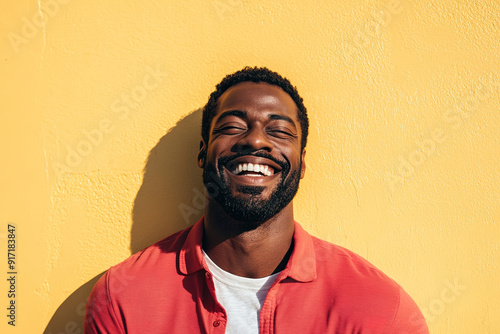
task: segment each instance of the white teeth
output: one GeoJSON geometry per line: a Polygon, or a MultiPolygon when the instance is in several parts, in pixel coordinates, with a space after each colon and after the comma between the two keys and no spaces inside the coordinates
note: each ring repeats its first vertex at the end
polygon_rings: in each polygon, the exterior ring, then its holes
{"type": "Polygon", "coordinates": [[[232,173],[237,175],[244,171],[255,172],[253,173],[248,173],[245,175],[255,177],[270,176],[274,174],[274,169],[271,167],[267,165],[254,164],[250,163],[244,163],[242,164],[238,164],[233,171],[234,172],[232,173]]]}

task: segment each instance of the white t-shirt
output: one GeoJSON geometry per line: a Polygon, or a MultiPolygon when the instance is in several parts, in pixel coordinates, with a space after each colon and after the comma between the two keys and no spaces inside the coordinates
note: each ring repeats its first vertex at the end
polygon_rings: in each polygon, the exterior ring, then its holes
{"type": "Polygon", "coordinates": [[[225,271],[219,267],[209,258],[207,254],[203,251],[204,257],[208,267],[212,275],[217,299],[227,312],[227,319],[226,334],[255,334],[259,333],[259,319],[260,311],[268,291],[274,281],[279,273],[263,278],[250,278],[238,276],[225,271]]]}

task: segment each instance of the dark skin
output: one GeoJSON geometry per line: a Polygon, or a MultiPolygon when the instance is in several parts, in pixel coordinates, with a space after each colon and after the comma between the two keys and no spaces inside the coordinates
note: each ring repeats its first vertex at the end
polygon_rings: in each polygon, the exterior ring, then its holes
{"type": "MultiPolygon", "coordinates": [[[[219,107],[211,125],[209,143],[201,141],[198,162],[199,167],[203,169],[207,162],[217,165],[217,158],[225,156],[232,156],[239,153],[249,154],[260,151],[282,160],[286,160],[290,165],[291,171],[299,168],[301,157],[300,179],[305,175],[305,150],[301,150],[301,130],[296,106],[291,97],[279,87],[265,83],[243,82],[228,89],[219,99],[219,107]]],[[[269,219],[258,223],[256,228],[248,230],[243,222],[236,220],[227,214],[216,201],[209,197],[205,212],[203,248],[212,260],[221,268],[235,275],[252,278],[266,277],[285,268],[293,248],[292,242],[294,231],[293,200],[277,214],[269,219]]],[[[224,172],[233,196],[248,199],[252,196],[260,196],[264,199],[268,199],[280,180],[281,171],[278,165],[269,159],[244,155],[238,159],[240,163],[250,163],[266,165],[274,169],[273,175],[258,177],[246,175],[236,175],[224,167],[224,172]],[[257,195],[240,192],[238,186],[260,186],[265,189],[257,195]]]]}

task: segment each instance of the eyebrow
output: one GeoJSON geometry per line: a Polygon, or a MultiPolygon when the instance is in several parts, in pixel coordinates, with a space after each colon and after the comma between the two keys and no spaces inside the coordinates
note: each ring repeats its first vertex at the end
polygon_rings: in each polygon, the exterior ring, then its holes
{"type": "Polygon", "coordinates": [[[233,116],[241,118],[246,118],[247,114],[246,112],[239,110],[231,110],[223,113],[218,117],[216,122],[218,122],[227,117],[233,116]]]}
{"type": "MultiPolygon", "coordinates": [[[[241,118],[246,118],[247,114],[247,112],[239,110],[231,110],[223,113],[219,116],[216,122],[218,122],[227,117],[233,116],[241,118]]],[[[296,128],[295,123],[290,117],[284,115],[272,114],[268,116],[270,120],[283,120],[289,123],[295,127],[293,128],[296,128]]]]}
{"type": "Polygon", "coordinates": [[[269,119],[274,120],[283,120],[291,124],[295,127],[295,124],[293,120],[289,117],[284,115],[272,114],[269,117],[269,119]]]}

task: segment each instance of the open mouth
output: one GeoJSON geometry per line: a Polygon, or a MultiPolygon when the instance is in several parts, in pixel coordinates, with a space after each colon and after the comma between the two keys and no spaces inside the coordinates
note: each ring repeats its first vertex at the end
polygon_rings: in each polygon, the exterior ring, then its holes
{"type": "Polygon", "coordinates": [[[246,176],[258,178],[261,177],[267,177],[272,176],[279,173],[281,170],[280,166],[273,161],[268,159],[256,157],[247,156],[243,157],[237,158],[228,163],[226,167],[228,171],[235,175],[242,176],[246,176]]]}
{"type": "Polygon", "coordinates": [[[267,165],[260,164],[244,163],[240,163],[230,172],[236,175],[244,175],[251,176],[255,177],[270,176],[274,174],[274,169],[271,167],[267,165]]]}

